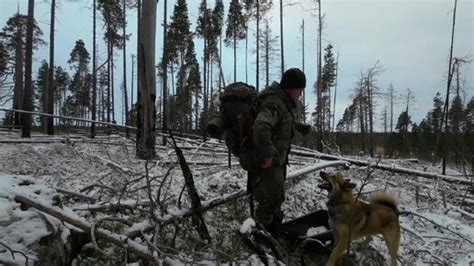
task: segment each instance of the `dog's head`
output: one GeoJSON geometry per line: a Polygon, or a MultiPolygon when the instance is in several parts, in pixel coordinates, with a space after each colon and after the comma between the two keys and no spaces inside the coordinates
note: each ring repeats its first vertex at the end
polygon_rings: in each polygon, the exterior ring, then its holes
{"type": "Polygon", "coordinates": [[[318,185],[319,188],[324,189],[330,191],[334,190],[339,191],[350,191],[356,187],[356,184],[350,182],[350,179],[344,179],[344,177],[339,173],[331,174],[321,171],[320,174],[321,179],[322,177],[323,183],[318,185]]]}

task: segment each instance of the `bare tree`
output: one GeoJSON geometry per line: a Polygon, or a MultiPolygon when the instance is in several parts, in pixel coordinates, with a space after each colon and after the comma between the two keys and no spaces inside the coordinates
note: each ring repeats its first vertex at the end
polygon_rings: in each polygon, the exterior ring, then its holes
{"type": "Polygon", "coordinates": [[[141,159],[150,159],[156,157],[155,144],[155,124],[156,110],[155,106],[156,94],[155,54],[156,17],[156,2],[150,0],[143,2],[140,27],[139,54],[141,71],[139,76],[138,101],[139,102],[138,111],[137,140],[137,156],[141,159]]]}
{"type": "MultiPolygon", "coordinates": [[[[96,120],[97,104],[97,80],[96,51],[96,0],[94,0],[93,3],[93,52],[92,61],[93,59],[92,65],[93,63],[92,72],[92,120],[96,120]]],[[[95,138],[95,123],[91,123],[91,138],[95,138]]]]}
{"type": "MultiPolygon", "coordinates": [[[[167,82],[168,84],[167,75],[167,65],[168,61],[167,54],[167,40],[166,36],[168,31],[167,26],[168,28],[167,17],[167,0],[164,0],[164,11],[163,34],[163,46],[162,65],[163,63],[162,70],[162,125],[162,132],[167,132],[168,125],[167,124],[167,107],[168,93],[167,82]]],[[[166,146],[166,137],[167,136],[163,135],[162,144],[166,146]]]]}
{"type": "MultiPolygon", "coordinates": [[[[25,64],[25,85],[23,103],[25,111],[33,111],[32,96],[32,63],[33,41],[34,13],[34,0],[28,0],[28,11],[27,30],[26,41],[25,64]]],[[[32,117],[31,114],[24,113],[22,116],[22,138],[30,138],[31,136],[32,117]]]]}
{"type": "Polygon", "coordinates": [[[374,157],[374,149],[375,145],[374,134],[374,111],[376,104],[375,97],[380,96],[379,89],[376,84],[376,80],[377,76],[383,72],[382,65],[377,61],[374,66],[370,68],[367,72],[366,83],[366,89],[368,105],[367,104],[368,110],[368,119],[370,134],[370,141],[369,152],[372,157],[374,157]]]}
{"type": "MultiPolygon", "coordinates": [[[[129,113],[128,102],[127,81],[127,74],[126,67],[127,69],[126,58],[126,43],[127,39],[126,32],[126,0],[123,0],[123,41],[123,87],[124,93],[125,113],[125,125],[129,126],[129,113]]],[[[130,129],[126,128],[126,133],[127,139],[130,135],[129,134],[129,130],[130,129]]]]}
{"type": "Polygon", "coordinates": [[[281,74],[283,75],[285,67],[284,58],[284,41],[283,32],[284,34],[283,25],[283,0],[280,0],[280,43],[281,49],[280,47],[281,59],[281,74]]]}
{"type": "Polygon", "coordinates": [[[336,62],[335,76],[334,93],[334,99],[333,106],[332,119],[333,117],[332,124],[332,131],[335,132],[335,112],[336,108],[337,90],[337,84],[338,70],[339,52],[337,53],[336,62]]]}
{"type": "Polygon", "coordinates": [[[260,0],[256,0],[256,43],[256,88],[258,92],[259,90],[259,42],[258,40],[260,39],[259,34],[260,13],[260,0]]]}
{"type": "Polygon", "coordinates": [[[272,73],[272,68],[279,68],[274,63],[277,59],[279,55],[279,52],[277,48],[278,40],[278,36],[273,36],[269,23],[268,19],[264,19],[265,26],[263,30],[259,41],[261,42],[260,47],[262,47],[261,59],[262,71],[263,76],[265,79],[265,87],[269,86],[272,73]]]}
{"type": "Polygon", "coordinates": [[[387,94],[386,94],[389,99],[390,105],[390,133],[393,132],[393,109],[395,100],[395,96],[393,84],[391,83],[390,83],[387,94]]]}
{"type": "Polygon", "coordinates": [[[317,147],[318,151],[322,151],[323,147],[323,129],[322,108],[322,103],[321,105],[322,99],[321,81],[322,63],[322,42],[321,38],[322,32],[322,14],[321,16],[322,9],[321,4],[321,0],[317,0],[318,2],[318,33],[317,42],[318,48],[317,57],[317,79],[316,83],[317,99],[317,122],[318,136],[317,147]]]}
{"type": "MultiPolygon", "coordinates": [[[[304,20],[303,18],[301,28],[302,38],[301,42],[302,48],[301,46],[302,58],[302,71],[305,72],[305,31],[304,20]]],[[[306,93],[304,89],[303,91],[302,99],[303,109],[303,121],[305,124],[306,120],[306,93]]]]}
{"type": "MultiPolygon", "coordinates": [[[[48,84],[47,88],[45,92],[45,107],[46,113],[50,114],[54,114],[54,69],[55,71],[54,64],[54,36],[55,14],[56,0],[51,0],[51,7],[50,30],[50,36],[49,67],[48,80],[48,84]]],[[[48,135],[54,135],[54,118],[50,117],[45,117],[45,122],[46,130],[48,135]]]]}
{"type": "MultiPolygon", "coordinates": [[[[452,61],[453,57],[453,53],[455,26],[456,16],[457,4],[457,0],[455,0],[454,7],[452,27],[451,41],[448,70],[448,76],[446,93],[444,109],[443,110],[443,117],[440,125],[442,128],[443,121],[445,124],[445,136],[448,131],[448,120],[449,98],[450,90],[453,74],[452,68],[453,66],[452,61]]],[[[442,173],[444,175],[446,171],[446,158],[448,153],[447,148],[448,148],[445,141],[442,145],[441,151],[443,160],[443,164],[442,173]]],[[[438,134],[437,143],[439,143],[439,136],[438,134]]],[[[439,130],[439,135],[440,134],[442,130],[439,130]]]]}

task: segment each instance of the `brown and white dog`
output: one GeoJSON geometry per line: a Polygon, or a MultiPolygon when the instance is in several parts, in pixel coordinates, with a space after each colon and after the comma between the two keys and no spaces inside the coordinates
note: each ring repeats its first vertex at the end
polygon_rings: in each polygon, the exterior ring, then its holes
{"type": "Polygon", "coordinates": [[[394,196],[384,193],[378,193],[367,203],[357,200],[352,191],[357,186],[349,181],[351,179],[344,179],[340,173],[330,174],[324,172],[320,172],[320,176],[325,181],[318,187],[328,190],[328,194],[329,200],[327,204],[329,216],[329,224],[332,230],[335,241],[334,248],[327,262],[327,265],[336,265],[337,260],[341,257],[344,251],[348,248],[351,241],[364,236],[369,237],[376,234],[382,234],[386,242],[391,259],[391,266],[397,265],[397,256],[401,237],[397,205],[397,200],[394,196]]]}

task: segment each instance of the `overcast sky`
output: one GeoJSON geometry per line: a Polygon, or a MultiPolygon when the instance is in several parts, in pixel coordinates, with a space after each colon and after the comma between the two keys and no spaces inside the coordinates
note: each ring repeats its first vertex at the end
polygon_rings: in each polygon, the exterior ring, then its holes
{"type": "MultiPolygon", "coordinates": [[[[344,110],[350,102],[351,90],[361,73],[379,61],[385,71],[376,79],[378,87],[385,91],[391,82],[399,94],[405,94],[408,87],[414,92],[415,102],[410,108],[413,121],[419,123],[432,106],[432,100],[437,91],[445,95],[454,0],[322,0],[322,9],[325,17],[323,33],[323,47],[330,43],[334,46],[334,54],[339,53],[339,69],[338,73],[336,121],[340,119],[344,110]]],[[[312,0],[285,0],[284,17],[285,64],[287,68],[294,67],[302,68],[301,43],[301,22],[305,20],[305,71],[308,79],[306,91],[311,113],[314,109],[314,100],[313,85],[316,79],[316,37],[317,29],[316,2],[312,0]]],[[[90,8],[92,0],[59,0],[57,15],[56,50],[56,64],[68,69],[67,60],[76,40],[83,39],[89,51],[92,52],[92,12],[90,8]]],[[[474,0],[459,0],[457,13],[453,56],[473,58],[474,34],[474,0]]],[[[2,29],[6,22],[16,11],[19,4],[20,13],[27,14],[27,0],[0,0],[0,25],[2,29]]],[[[49,41],[49,1],[36,0],[35,15],[45,35],[45,40],[49,41]]],[[[127,50],[129,75],[131,67],[130,55],[136,51],[136,11],[129,11],[127,31],[132,34],[127,50]]],[[[462,78],[467,99],[472,98],[474,90],[473,81],[474,71],[471,63],[463,66],[462,78]]],[[[223,48],[223,68],[226,79],[233,80],[233,53],[231,48],[223,48]]],[[[163,0],[158,3],[157,34],[157,63],[161,56],[162,38],[163,0]]],[[[245,42],[241,41],[239,45],[237,80],[245,81],[245,42]]],[[[275,1],[274,7],[269,15],[273,34],[279,35],[279,1],[275,1]]],[[[187,0],[190,20],[194,31],[197,18],[197,13],[200,0],[187,0]]],[[[36,71],[41,60],[48,59],[48,47],[43,47],[34,53],[36,71]]],[[[117,66],[115,84],[122,83],[122,51],[116,55],[117,66]]],[[[249,83],[255,84],[254,55],[249,55],[249,83]]],[[[102,40],[102,28],[99,28],[100,39],[99,48],[103,61],[106,47],[102,40]]],[[[279,80],[279,72],[280,60],[274,61],[273,79],[279,80]]],[[[395,120],[406,103],[400,100],[395,111],[395,120]]],[[[202,54],[202,40],[196,40],[196,48],[200,58],[202,54]]],[[[378,98],[378,114],[382,114],[385,101],[378,98]]],[[[168,13],[171,17],[175,1],[168,0],[168,13]]],[[[249,40],[249,49],[255,49],[253,34],[249,40]]],[[[254,33],[255,23],[251,22],[250,31],[254,33]]],[[[230,0],[224,0],[226,12],[230,0]]],[[[120,110],[119,101],[116,102],[116,111],[120,110]]],[[[213,7],[214,1],[208,0],[208,5],[213,7]]],[[[117,112],[116,117],[120,123],[121,117],[117,112]]],[[[120,95],[117,87],[116,95],[120,95]]]]}

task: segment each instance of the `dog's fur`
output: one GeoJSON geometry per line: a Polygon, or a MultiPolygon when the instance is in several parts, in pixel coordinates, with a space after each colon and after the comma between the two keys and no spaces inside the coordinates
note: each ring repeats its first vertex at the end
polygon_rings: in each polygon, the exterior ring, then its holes
{"type": "Polygon", "coordinates": [[[394,196],[384,193],[380,193],[376,195],[371,199],[369,204],[357,200],[352,191],[357,185],[350,183],[350,179],[345,179],[339,173],[335,174],[328,174],[321,171],[320,176],[325,182],[318,187],[328,190],[328,194],[329,200],[327,204],[329,215],[329,224],[332,230],[335,240],[334,248],[328,260],[327,265],[335,265],[337,261],[348,247],[352,240],[364,236],[368,237],[378,233],[382,234],[386,242],[391,259],[391,266],[397,265],[397,257],[400,241],[400,228],[398,216],[397,201],[394,196]]]}

